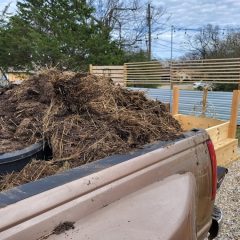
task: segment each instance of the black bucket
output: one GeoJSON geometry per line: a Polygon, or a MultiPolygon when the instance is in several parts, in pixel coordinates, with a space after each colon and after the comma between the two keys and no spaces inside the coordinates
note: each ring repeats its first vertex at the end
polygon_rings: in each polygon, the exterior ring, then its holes
{"type": "Polygon", "coordinates": [[[2,175],[13,172],[21,171],[27,163],[28,163],[33,159],[39,159],[46,160],[50,158],[51,152],[50,148],[42,142],[38,142],[38,143],[33,144],[23,149],[5,153],[1,154],[0,155],[0,175],[2,175]]]}

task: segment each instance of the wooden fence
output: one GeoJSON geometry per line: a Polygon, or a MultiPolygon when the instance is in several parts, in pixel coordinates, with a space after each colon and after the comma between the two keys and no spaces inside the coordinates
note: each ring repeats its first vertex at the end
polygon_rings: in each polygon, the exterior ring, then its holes
{"type": "Polygon", "coordinates": [[[206,82],[217,83],[240,84],[240,58],[229,58],[225,59],[212,59],[192,60],[171,62],[161,62],[157,61],[141,62],[126,63],[122,66],[94,66],[90,65],[90,72],[94,74],[103,75],[112,78],[115,83],[119,83],[122,85],[132,86],[149,85],[155,85],[183,83],[206,82]]]}
{"type": "Polygon", "coordinates": [[[160,61],[150,61],[148,62],[144,62],[126,63],[124,64],[125,72],[125,79],[128,86],[135,85],[147,85],[145,84],[155,85],[164,83],[168,84],[170,81],[170,68],[169,64],[163,63],[158,62],[160,61]]]}
{"type": "Polygon", "coordinates": [[[98,75],[111,78],[112,79],[114,83],[122,85],[127,85],[125,84],[124,73],[124,66],[120,65],[122,66],[96,66],[90,65],[89,69],[90,73],[97,75],[98,75]]]}
{"type": "Polygon", "coordinates": [[[184,82],[200,82],[198,81],[217,83],[230,83],[232,84],[240,82],[240,58],[229,58],[225,59],[212,59],[196,60],[192,60],[177,62],[173,62],[171,65],[170,76],[171,82],[175,83],[184,82]]]}

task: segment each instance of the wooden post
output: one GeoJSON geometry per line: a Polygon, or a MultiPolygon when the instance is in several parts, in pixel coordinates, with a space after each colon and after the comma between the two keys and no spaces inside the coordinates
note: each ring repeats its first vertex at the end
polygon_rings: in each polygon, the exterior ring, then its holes
{"type": "Polygon", "coordinates": [[[93,68],[92,64],[89,64],[89,70],[90,74],[93,74],[93,68]]]}
{"type": "Polygon", "coordinates": [[[124,63],[123,68],[123,74],[124,80],[123,78],[124,81],[123,86],[126,87],[127,87],[127,67],[126,63],[124,63]]]}
{"type": "Polygon", "coordinates": [[[208,91],[208,87],[204,87],[203,90],[203,94],[202,107],[202,111],[201,116],[205,117],[207,108],[207,101],[208,91]]]}
{"type": "Polygon", "coordinates": [[[174,86],[173,89],[173,93],[172,108],[172,115],[174,115],[178,114],[179,108],[179,88],[176,86],[174,86]]]}
{"type": "Polygon", "coordinates": [[[235,138],[236,136],[237,122],[238,114],[238,110],[239,100],[240,90],[234,90],[233,93],[232,101],[231,112],[230,122],[228,132],[228,137],[231,138],[235,138]]]}
{"type": "Polygon", "coordinates": [[[173,90],[173,84],[172,71],[172,60],[170,64],[170,69],[169,74],[170,72],[170,89],[173,90]]]}

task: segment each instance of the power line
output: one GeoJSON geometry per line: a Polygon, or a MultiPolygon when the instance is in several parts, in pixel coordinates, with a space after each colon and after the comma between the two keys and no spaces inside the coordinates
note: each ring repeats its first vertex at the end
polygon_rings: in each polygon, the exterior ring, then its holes
{"type": "MultiPolygon", "coordinates": [[[[172,43],[171,42],[170,40],[161,39],[157,37],[158,38],[153,38],[153,40],[156,40],[168,43],[172,43]]],[[[180,44],[182,42],[173,42],[176,44],[180,44]]]]}
{"type": "MultiPolygon", "coordinates": [[[[173,25],[174,30],[177,31],[201,31],[205,28],[203,27],[193,28],[185,27],[181,27],[175,26],[173,25]]],[[[224,28],[217,28],[217,30],[222,31],[232,30],[233,31],[240,31],[240,27],[228,27],[224,28]]]]}
{"type": "Polygon", "coordinates": [[[156,43],[156,45],[163,46],[163,47],[167,47],[169,49],[173,48],[171,49],[176,50],[181,50],[182,52],[183,49],[173,47],[172,48],[170,44],[170,46],[168,45],[163,44],[159,43],[156,43]]]}

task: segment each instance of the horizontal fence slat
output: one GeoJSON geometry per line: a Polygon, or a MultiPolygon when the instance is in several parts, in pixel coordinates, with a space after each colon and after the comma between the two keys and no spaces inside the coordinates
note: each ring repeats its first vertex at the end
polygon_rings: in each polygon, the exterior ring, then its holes
{"type": "MultiPolygon", "coordinates": [[[[240,76],[234,75],[232,77],[224,75],[210,75],[206,76],[205,74],[205,76],[197,75],[193,76],[195,75],[190,76],[188,75],[190,77],[194,79],[194,78],[196,79],[200,78],[203,79],[215,78],[219,78],[234,79],[240,79],[240,76]]],[[[171,75],[171,78],[174,79],[178,79],[182,76],[179,76],[171,75]]]]}
{"type": "Polygon", "coordinates": [[[218,74],[216,75],[223,74],[238,74],[239,76],[240,72],[240,71],[228,71],[224,69],[220,69],[223,70],[221,71],[216,71],[218,72],[214,71],[190,71],[192,72],[184,71],[176,71],[172,70],[172,74],[179,73],[185,73],[190,75],[192,74],[196,75],[201,74],[218,74]],[[223,71],[225,71],[223,72],[222,71],[223,71]]]}
{"type": "Polygon", "coordinates": [[[143,68],[142,66],[138,68],[137,67],[135,68],[127,68],[127,71],[145,71],[150,70],[148,71],[158,70],[169,71],[169,69],[165,69],[159,66],[151,67],[153,66],[149,67],[147,67],[143,68]]]}
{"type": "Polygon", "coordinates": [[[210,63],[205,61],[203,62],[184,62],[174,63],[171,65],[176,66],[182,66],[186,65],[189,66],[194,65],[192,66],[199,65],[222,65],[222,66],[230,64],[230,65],[235,64],[239,64],[239,61],[227,62],[212,62],[210,63]]]}
{"type": "Polygon", "coordinates": [[[149,82],[137,81],[128,81],[126,82],[129,86],[129,84],[132,85],[130,84],[137,85],[135,84],[140,85],[152,85],[150,84],[156,85],[154,84],[160,85],[165,83],[165,84],[170,82],[168,81],[162,81],[164,82],[155,81],[157,82],[153,81],[149,82]]]}
{"type": "Polygon", "coordinates": [[[116,70],[123,69],[123,66],[121,65],[119,66],[115,65],[117,66],[92,66],[93,71],[94,70],[96,70],[101,69],[99,70],[106,69],[112,69],[110,70],[114,69],[118,69],[116,70]]]}
{"type": "Polygon", "coordinates": [[[170,73],[168,72],[136,72],[136,74],[132,72],[126,72],[125,74],[129,76],[133,76],[131,75],[135,76],[142,75],[160,75],[169,76],[170,78],[170,73]]]}
{"type": "MultiPolygon", "coordinates": [[[[232,82],[228,81],[218,80],[219,81],[215,81],[214,84],[236,84],[240,83],[237,81],[233,82],[235,81],[230,81],[232,82]]],[[[206,80],[202,82],[206,83],[212,83],[212,81],[210,80],[206,80]]],[[[197,81],[186,81],[188,82],[183,82],[187,84],[188,83],[194,83],[197,81]]],[[[181,83],[178,81],[171,81],[171,83],[179,83],[177,84],[181,83]]]]}
{"type": "Polygon", "coordinates": [[[159,81],[159,84],[168,82],[168,84],[175,83],[182,83],[190,84],[196,82],[208,82],[230,84],[235,84],[240,82],[240,58],[226,59],[206,59],[194,60],[167,62],[154,61],[125,63],[123,66],[118,65],[116,66],[91,66],[91,72],[94,74],[104,75],[113,79],[117,79],[126,81],[127,82],[140,81],[144,82],[141,84],[147,84],[151,81],[159,81]]]}
{"type": "Polygon", "coordinates": [[[219,58],[217,59],[203,59],[189,60],[179,61],[182,62],[195,62],[200,61],[198,62],[202,61],[206,61],[208,62],[215,61],[229,61],[233,60],[231,61],[238,60],[240,61],[240,58],[219,58]]]}
{"type": "Polygon", "coordinates": [[[133,62],[125,63],[125,65],[133,65],[146,64],[159,64],[159,61],[150,61],[146,62],[147,61],[143,62],[133,62]]]}
{"type": "Polygon", "coordinates": [[[127,75],[128,77],[128,79],[133,78],[150,77],[149,78],[153,77],[157,77],[161,78],[162,77],[166,77],[170,79],[170,76],[162,75],[155,75],[151,74],[153,75],[127,75]]]}
{"type": "Polygon", "coordinates": [[[169,81],[167,80],[162,81],[156,80],[147,81],[137,80],[129,80],[131,81],[127,80],[126,83],[135,83],[142,84],[140,83],[144,84],[148,84],[152,83],[161,84],[163,82],[169,83],[169,81]]]}
{"type": "Polygon", "coordinates": [[[198,66],[192,66],[188,65],[185,67],[180,66],[176,65],[172,65],[171,69],[173,70],[178,69],[188,69],[203,68],[201,69],[211,68],[215,70],[223,69],[224,66],[224,69],[228,69],[235,70],[240,68],[240,67],[239,63],[238,65],[228,65],[214,66],[216,67],[212,66],[203,66],[199,64],[198,66]],[[230,68],[233,67],[235,68],[230,68]],[[222,68],[219,68],[220,67],[222,68]]]}

